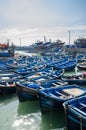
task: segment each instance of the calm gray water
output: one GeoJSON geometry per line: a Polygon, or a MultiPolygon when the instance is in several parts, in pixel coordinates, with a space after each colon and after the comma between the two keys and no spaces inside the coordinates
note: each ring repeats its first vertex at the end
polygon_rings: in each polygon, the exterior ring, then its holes
{"type": "Polygon", "coordinates": [[[42,114],[41,114],[40,110],[39,101],[29,101],[21,103],[20,103],[16,94],[14,95],[7,96],[1,97],[0,98],[0,130],[65,130],[65,118],[64,111],[60,110],[62,111],[55,112],[49,111],[48,113],[42,114]]]}

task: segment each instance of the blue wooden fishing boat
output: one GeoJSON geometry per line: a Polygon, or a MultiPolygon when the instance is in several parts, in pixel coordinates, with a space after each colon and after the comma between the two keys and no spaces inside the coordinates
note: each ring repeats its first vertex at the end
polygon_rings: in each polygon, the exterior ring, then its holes
{"type": "Polygon", "coordinates": [[[0,57],[9,57],[14,55],[12,54],[7,51],[1,51],[0,53],[0,57]]]}
{"type": "Polygon", "coordinates": [[[53,79],[61,78],[61,77],[64,73],[64,69],[56,70],[54,70],[50,68],[46,68],[46,69],[41,70],[34,72],[33,72],[29,74],[25,75],[25,78],[29,80],[34,80],[34,81],[40,78],[53,79]]]}
{"type": "Polygon", "coordinates": [[[41,79],[46,80],[44,79],[48,77],[46,76],[42,76],[38,71],[37,73],[33,73],[26,75],[25,76],[26,79],[30,81],[35,81],[41,79]]]}
{"type": "Polygon", "coordinates": [[[0,81],[0,95],[10,94],[15,93],[16,93],[16,85],[14,81],[0,81]]]}
{"type": "Polygon", "coordinates": [[[84,62],[85,56],[82,54],[78,54],[77,57],[77,62],[79,63],[84,62]]]}
{"type": "Polygon", "coordinates": [[[65,102],[63,104],[65,110],[66,122],[67,126],[67,130],[86,130],[86,96],[82,96],[65,102]]]}
{"type": "Polygon", "coordinates": [[[64,69],[65,71],[69,71],[74,69],[75,68],[77,64],[77,60],[75,59],[71,59],[73,60],[69,60],[66,62],[64,62],[60,64],[56,64],[55,67],[58,69],[64,69]]]}
{"type": "Polygon", "coordinates": [[[1,72],[9,70],[7,68],[6,62],[7,64],[7,58],[3,58],[1,59],[0,57],[0,71],[3,71],[1,72]]]}
{"type": "Polygon", "coordinates": [[[43,77],[40,78],[33,81],[24,80],[16,83],[17,88],[17,92],[19,100],[19,101],[23,102],[21,101],[30,100],[35,100],[39,98],[39,97],[38,93],[40,89],[47,88],[55,87],[60,85],[67,84],[67,82],[64,82],[60,80],[51,80],[50,78],[50,80],[43,77]]]}
{"type": "Polygon", "coordinates": [[[58,68],[56,67],[59,65],[66,64],[68,62],[68,58],[61,58],[61,60],[59,57],[55,58],[54,62],[53,60],[52,60],[46,63],[48,67],[58,68]]]}
{"type": "Polygon", "coordinates": [[[2,72],[6,70],[7,70],[7,66],[4,64],[0,63],[0,72],[2,72]]]}
{"type": "Polygon", "coordinates": [[[84,94],[86,91],[86,90],[85,90],[77,85],[65,85],[63,86],[51,88],[43,89],[42,88],[39,92],[39,97],[41,112],[47,111],[50,110],[50,111],[52,110],[56,110],[64,108],[62,106],[63,102],[67,101],[68,100],[79,96],[84,94]]]}
{"type": "Polygon", "coordinates": [[[77,67],[78,69],[82,70],[86,70],[86,61],[83,62],[78,64],[77,67]]]}
{"type": "Polygon", "coordinates": [[[23,76],[20,75],[13,72],[5,71],[4,71],[0,73],[0,93],[1,95],[5,94],[9,94],[17,92],[16,91],[16,84],[15,83],[24,78],[23,77],[23,76]]]}
{"type": "Polygon", "coordinates": [[[15,72],[3,72],[1,73],[0,74],[0,81],[13,81],[18,82],[16,81],[20,80],[24,78],[22,75],[14,73],[15,72]]]}
{"type": "Polygon", "coordinates": [[[53,78],[61,78],[62,77],[64,73],[64,69],[55,69],[57,70],[53,69],[49,72],[44,74],[53,78]]]}
{"type": "Polygon", "coordinates": [[[43,65],[40,65],[36,64],[38,65],[33,66],[35,65],[28,65],[24,67],[20,68],[18,68],[15,70],[13,71],[24,76],[27,75],[31,74],[32,72],[32,74],[38,72],[39,72],[45,69],[45,65],[41,64],[43,65]]]}
{"type": "Polygon", "coordinates": [[[64,81],[69,83],[67,84],[73,84],[82,85],[86,85],[86,78],[85,78],[81,75],[64,75],[60,78],[64,81]]]}
{"type": "Polygon", "coordinates": [[[26,80],[19,82],[16,83],[16,87],[18,88],[16,88],[19,100],[21,102],[28,100],[35,100],[39,97],[37,97],[38,93],[38,91],[40,88],[40,86],[34,82],[24,81],[26,80]]]}
{"type": "Polygon", "coordinates": [[[25,67],[21,68],[17,68],[16,70],[13,71],[19,74],[24,76],[33,72],[35,72],[33,71],[35,70],[30,67],[25,67]]]}
{"type": "Polygon", "coordinates": [[[27,66],[28,65],[23,63],[19,63],[15,61],[13,62],[15,63],[7,64],[7,68],[9,69],[13,69],[22,68],[27,66]]]}
{"type": "Polygon", "coordinates": [[[14,51],[15,47],[13,43],[10,45],[9,46],[9,41],[8,39],[7,43],[0,43],[0,57],[10,57],[14,56],[14,51]]]}

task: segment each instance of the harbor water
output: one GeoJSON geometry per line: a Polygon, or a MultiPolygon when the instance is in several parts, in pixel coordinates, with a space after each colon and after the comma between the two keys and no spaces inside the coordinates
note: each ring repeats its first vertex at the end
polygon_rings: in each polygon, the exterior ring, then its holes
{"type": "Polygon", "coordinates": [[[49,113],[41,114],[39,103],[39,101],[25,101],[27,102],[20,103],[16,94],[14,95],[7,96],[1,97],[0,98],[0,130],[52,130],[50,129],[55,130],[65,130],[65,119],[64,112],[61,110],[60,110],[56,112],[51,111],[47,112],[49,113]]]}
{"type": "MultiPolygon", "coordinates": [[[[65,115],[64,110],[59,110],[55,112],[54,112],[51,110],[46,113],[42,114],[40,108],[39,101],[37,100],[38,101],[33,101],[19,102],[17,94],[14,94],[10,95],[0,96],[0,130],[66,130],[66,126],[65,115]]],[[[81,73],[77,71],[77,69],[75,69],[75,71],[70,72],[70,74],[77,73],[81,73]]],[[[84,87],[86,87],[85,85],[84,87]]]]}

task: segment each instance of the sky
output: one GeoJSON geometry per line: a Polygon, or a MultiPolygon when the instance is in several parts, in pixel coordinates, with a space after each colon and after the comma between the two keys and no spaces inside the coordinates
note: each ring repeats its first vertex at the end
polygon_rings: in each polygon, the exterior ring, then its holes
{"type": "Polygon", "coordinates": [[[37,41],[37,40],[41,40],[42,41],[44,36],[46,36],[46,40],[49,41],[50,38],[53,42],[54,41],[58,39],[68,43],[69,39],[69,31],[71,31],[70,35],[70,39],[71,45],[77,38],[82,37],[86,37],[86,0],[0,0],[0,42],[6,42],[7,40],[8,39],[16,45],[25,45],[29,45],[37,41]]]}

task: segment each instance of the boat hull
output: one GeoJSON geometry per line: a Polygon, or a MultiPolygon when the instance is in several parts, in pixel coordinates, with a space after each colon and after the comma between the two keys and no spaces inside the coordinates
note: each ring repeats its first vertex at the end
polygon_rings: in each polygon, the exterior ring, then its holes
{"type": "Polygon", "coordinates": [[[86,130],[86,96],[80,96],[80,97],[67,101],[63,103],[64,108],[65,112],[66,122],[67,130],[86,130]]]}
{"type": "Polygon", "coordinates": [[[86,130],[86,118],[82,118],[81,115],[71,110],[66,109],[68,110],[66,110],[66,114],[67,118],[66,116],[67,124],[67,130],[86,130]]]}
{"type": "Polygon", "coordinates": [[[10,94],[15,93],[16,93],[16,86],[12,87],[4,87],[0,86],[0,95],[10,94]]]}
{"type": "Polygon", "coordinates": [[[20,103],[21,102],[29,100],[37,100],[38,98],[38,90],[31,88],[24,87],[23,85],[17,84],[16,83],[17,88],[17,92],[20,103]]]}
{"type": "Polygon", "coordinates": [[[86,85],[86,79],[82,79],[82,78],[83,77],[79,78],[80,77],[76,78],[77,76],[74,77],[70,76],[63,76],[62,79],[64,82],[69,82],[67,83],[71,85],[72,84],[82,85],[86,85]]]}
{"type": "Polygon", "coordinates": [[[62,104],[66,101],[82,95],[86,92],[85,91],[84,89],[79,87],[80,86],[74,85],[65,85],[61,86],[52,88],[41,89],[39,92],[39,99],[41,111],[42,113],[46,111],[53,110],[53,111],[61,109],[63,109],[63,105],[62,104]]]}
{"type": "Polygon", "coordinates": [[[39,96],[40,104],[41,111],[43,114],[46,110],[46,113],[48,111],[52,111],[52,110],[56,111],[64,108],[62,106],[63,101],[60,100],[60,101],[52,99],[52,98],[45,96],[41,96],[43,95],[39,96]]]}
{"type": "Polygon", "coordinates": [[[77,65],[78,69],[82,70],[86,70],[86,65],[84,66],[82,66],[78,65],[78,67],[77,65]]]}

